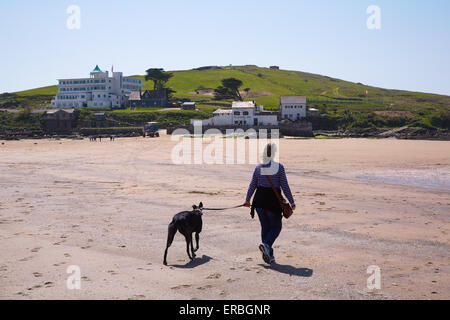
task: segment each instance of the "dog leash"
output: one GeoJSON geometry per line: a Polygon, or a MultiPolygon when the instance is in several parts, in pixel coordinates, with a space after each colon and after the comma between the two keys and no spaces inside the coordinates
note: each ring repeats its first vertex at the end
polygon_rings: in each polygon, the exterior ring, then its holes
{"type": "Polygon", "coordinates": [[[241,205],[225,208],[204,208],[201,210],[206,211],[221,211],[233,209],[242,207],[246,206],[243,204],[241,205]]]}

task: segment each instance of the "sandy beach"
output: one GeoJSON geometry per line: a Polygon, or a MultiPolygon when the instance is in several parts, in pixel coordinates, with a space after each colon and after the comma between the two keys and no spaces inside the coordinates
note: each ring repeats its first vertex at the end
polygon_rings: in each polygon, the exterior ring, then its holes
{"type": "Polygon", "coordinates": [[[282,139],[280,143],[280,160],[284,165],[297,205],[295,215],[283,223],[283,230],[275,245],[276,265],[270,268],[263,263],[259,250],[259,222],[250,218],[248,208],[219,212],[205,212],[197,259],[188,262],[184,238],[178,233],[169,251],[167,267],[162,264],[168,225],[173,215],[201,201],[208,207],[232,206],[243,203],[254,165],[174,165],[171,160],[171,151],[175,144],[164,134],[160,139],[128,138],[90,142],[86,140],[40,140],[0,141],[0,299],[450,299],[450,142],[360,139],[317,140],[311,139],[282,139]],[[69,290],[66,285],[67,266],[78,265],[81,271],[81,290],[69,290]],[[381,290],[367,289],[367,268],[372,265],[380,266],[381,274],[381,290]]]}

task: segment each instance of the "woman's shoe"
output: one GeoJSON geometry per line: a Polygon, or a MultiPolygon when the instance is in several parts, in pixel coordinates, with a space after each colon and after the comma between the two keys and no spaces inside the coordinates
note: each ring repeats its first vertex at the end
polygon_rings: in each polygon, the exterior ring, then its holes
{"type": "Polygon", "coordinates": [[[259,247],[259,248],[262,253],[262,257],[265,263],[270,264],[270,251],[267,245],[263,244],[262,243],[259,247]]]}

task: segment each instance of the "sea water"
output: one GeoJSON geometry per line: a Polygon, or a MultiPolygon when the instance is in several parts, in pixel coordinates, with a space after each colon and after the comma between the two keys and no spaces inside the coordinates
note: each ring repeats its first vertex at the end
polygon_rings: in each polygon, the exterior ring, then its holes
{"type": "Polygon", "coordinates": [[[366,172],[354,172],[346,176],[353,179],[378,182],[383,183],[407,185],[419,187],[436,188],[450,190],[450,168],[434,168],[432,169],[410,169],[388,170],[377,170],[366,172]]]}

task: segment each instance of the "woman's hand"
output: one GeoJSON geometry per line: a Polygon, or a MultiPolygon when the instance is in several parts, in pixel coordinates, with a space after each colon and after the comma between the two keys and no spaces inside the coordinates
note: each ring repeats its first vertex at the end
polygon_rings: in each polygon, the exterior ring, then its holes
{"type": "Polygon", "coordinates": [[[250,202],[246,201],[244,204],[244,207],[250,207],[251,206],[250,202]]]}
{"type": "Polygon", "coordinates": [[[294,204],[295,205],[291,205],[293,211],[297,210],[296,209],[296,205],[294,204]]]}

